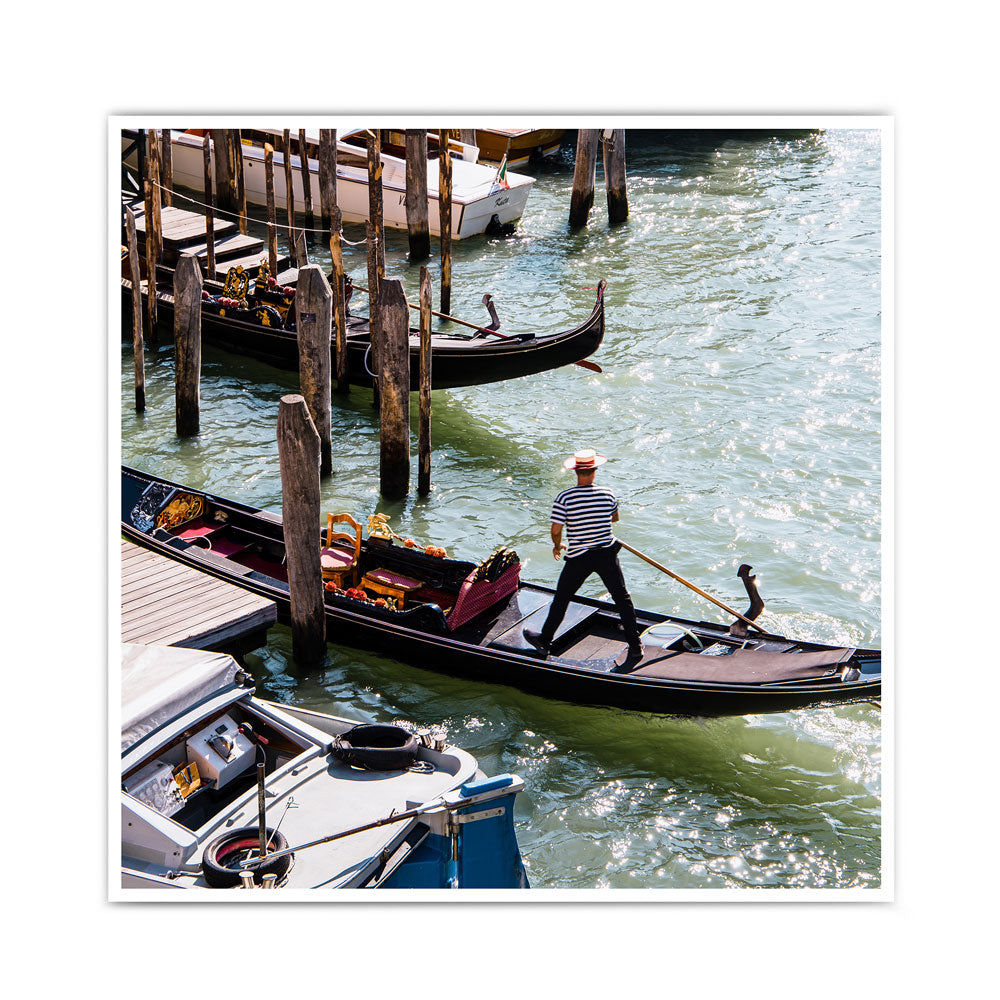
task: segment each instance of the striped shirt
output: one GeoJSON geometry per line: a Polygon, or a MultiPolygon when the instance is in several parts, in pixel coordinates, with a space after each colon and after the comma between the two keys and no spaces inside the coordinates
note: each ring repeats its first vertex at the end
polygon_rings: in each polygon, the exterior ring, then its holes
{"type": "Polygon", "coordinates": [[[565,490],[559,494],[555,500],[552,513],[552,522],[566,526],[568,548],[565,558],[572,558],[581,554],[588,549],[611,546],[614,542],[611,527],[613,515],[618,511],[618,502],[610,489],[593,485],[583,486],[578,485],[565,490]]]}

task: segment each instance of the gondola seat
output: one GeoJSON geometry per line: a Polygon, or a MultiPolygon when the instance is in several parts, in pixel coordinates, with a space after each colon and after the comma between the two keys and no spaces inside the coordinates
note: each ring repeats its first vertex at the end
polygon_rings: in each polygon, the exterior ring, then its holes
{"type": "Polygon", "coordinates": [[[336,515],[328,514],[326,545],[321,551],[321,568],[323,581],[334,581],[342,589],[356,585],[361,546],[362,527],[350,514],[343,513],[336,515]],[[346,523],[354,530],[354,536],[344,532],[333,532],[334,523],[346,523]],[[335,546],[334,542],[342,543],[335,546]]]}
{"type": "Polygon", "coordinates": [[[392,598],[396,601],[399,609],[403,608],[408,595],[424,587],[424,582],[389,570],[380,568],[368,571],[361,582],[361,588],[392,598]]]}
{"type": "Polygon", "coordinates": [[[453,631],[484,612],[518,590],[520,565],[516,563],[503,572],[495,581],[477,580],[478,568],[469,573],[462,585],[454,605],[449,612],[447,618],[449,631],[453,631]]]}

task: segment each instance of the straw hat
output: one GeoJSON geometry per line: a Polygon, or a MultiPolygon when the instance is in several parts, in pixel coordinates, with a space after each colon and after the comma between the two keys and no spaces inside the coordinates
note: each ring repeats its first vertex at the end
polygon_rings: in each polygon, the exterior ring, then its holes
{"type": "Polygon", "coordinates": [[[563,462],[564,469],[576,471],[586,471],[593,470],[607,461],[605,456],[597,454],[595,450],[591,449],[585,449],[575,453],[563,462]]]}

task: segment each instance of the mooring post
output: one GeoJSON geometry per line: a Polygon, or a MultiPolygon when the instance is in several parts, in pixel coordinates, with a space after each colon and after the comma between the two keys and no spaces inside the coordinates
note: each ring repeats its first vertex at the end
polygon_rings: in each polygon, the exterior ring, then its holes
{"type": "Polygon", "coordinates": [[[144,346],[142,322],[141,287],[141,276],[139,263],[137,238],[134,214],[130,208],[126,208],[126,225],[130,280],[132,285],[132,309],[133,343],[135,378],[135,407],[137,412],[144,412],[145,406],[144,371],[144,346]]]}
{"type": "MultiPolygon", "coordinates": [[[[380,284],[385,274],[384,254],[383,205],[381,143],[379,130],[370,130],[367,143],[368,163],[369,214],[366,228],[368,253],[369,321],[372,350],[371,369],[378,374],[380,368],[379,352],[383,338],[379,329],[380,318],[379,299],[380,284]]],[[[373,406],[379,406],[380,388],[376,380],[373,393],[373,406]]]]}
{"type": "Polygon", "coordinates": [[[269,264],[271,275],[277,279],[277,233],[275,209],[273,165],[273,147],[268,143],[264,143],[265,157],[265,176],[269,264]]]}
{"type": "Polygon", "coordinates": [[[205,203],[206,241],[207,254],[206,275],[209,280],[216,280],[216,269],[214,235],[214,224],[213,197],[211,170],[211,159],[210,138],[206,135],[203,140],[204,199],[205,203]]]}
{"type": "Polygon", "coordinates": [[[574,173],[569,220],[570,229],[581,228],[587,224],[588,216],[593,204],[596,170],[596,155],[598,131],[591,129],[578,129],[574,173]]]}
{"type": "Polygon", "coordinates": [[[475,129],[459,129],[459,141],[465,144],[472,146],[476,146],[476,134],[475,129]]]}
{"type": "Polygon", "coordinates": [[[625,129],[606,129],[603,134],[603,164],[606,185],[609,221],[611,225],[623,222],[628,219],[628,206],[626,186],[625,151],[625,129]]]}
{"type": "Polygon", "coordinates": [[[320,558],[320,441],[304,398],[296,394],[281,397],[277,425],[277,437],[282,488],[282,514],[290,601],[293,657],[299,664],[312,665],[322,661],[326,652],[326,628],[320,558]]]}
{"type": "Polygon", "coordinates": [[[174,275],[174,312],[176,429],[179,437],[198,435],[200,428],[201,313],[202,291],[203,284],[200,267],[196,256],[190,252],[180,255],[174,275]]]}
{"type": "Polygon", "coordinates": [[[294,257],[294,243],[295,239],[294,218],[294,177],[291,159],[291,142],[289,129],[283,129],[283,155],[286,197],[289,256],[294,257]]]}
{"type": "Polygon", "coordinates": [[[160,158],[162,165],[163,205],[172,206],[172,158],[171,131],[168,127],[161,130],[160,153],[160,158]]]}
{"type": "Polygon", "coordinates": [[[306,130],[300,129],[298,133],[298,149],[305,210],[308,229],[313,226],[311,179],[309,164],[306,130]]]}
{"type": "Polygon", "coordinates": [[[158,344],[157,321],[156,272],[156,263],[155,242],[152,232],[151,220],[153,212],[152,207],[154,187],[149,175],[149,168],[150,158],[147,156],[147,176],[144,182],[144,217],[145,241],[144,247],[147,278],[146,312],[149,337],[152,344],[158,344]]]}
{"type": "Polygon", "coordinates": [[[321,214],[321,228],[332,233],[331,216],[331,209],[337,205],[337,192],[336,181],[337,161],[336,130],[320,129],[319,136],[318,170],[321,214]]]}
{"type": "Polygon", "coordinates": [[[321,476],[329,475],[332,469],[331,425],[331,360],[332,292],[320,265],[306,263],[299,272],[295,296],[295,310],[299,358],[300,387],[314,425],[319,436],[321,453],[320,468],[321,476]]]}
{"type": "Polygon", "coordinates": [[[153,238],[154,259],[157,266],[163,259],[161,228],[161,189],[162,185],[158,144],[155,130],[150,129],[149,134],[150,147],[149,166],[149,173],[152,186],[152,212],[151,217],[146,219],[146,228],[147,242],[151,233],[153,238]]]}
{"type": "Polygon", "coordinates": [[[306,233],[302,230],[295,232],[294,245],[294,260],[296,268],[302,269],[308,262],[308,257],[306,239],[306,233]]]}
{"type": "Polygon", "coordinates": [[[440,130],[439,179],[439,215],[441,250],[441,299],[440,312],[450,313],[451,277],[452,203],[452,169],[450,153],[448,146],[448,130],[440,130]]]}
{"type": "Polygon", "coordinates": [[[237,211],[239,215],[239,230],[242,235],[247,235],[247,209],[242,140],[241,130],[233,130],[235,181],[237,211]]]}
{"type": "Polygon", "coordinates": [[[217,203],[221,209],[231,211],[235,209],[234,201],[232,197],[232,187],[230,173],[230,158],[229,151],[230,139],[229,130],[219,129],[210,129],[209,133],[212,140],[213,152],[215,163],[215,187],[217,203]]]}
{"type": "Polygon", "coordinates": [[[337,203],[337,163],[336,130],[320,129],[318,163],[322,229],[329,230],[329,242],[331,257],[330,281],[333,293],[334,335],[333,351],[336,391],[341,395],[349,392],[347,364],[345,287],[341,239],[342,223],[341,213],[337,203]]]}
{"type": "Polygon", "coordinates": [[[418,447],[418,494],[425,495],[430,492],[431,442],[431,392],[432,370],[431,333],[432,299],[431,282],[426,266],[422,266],[420,274],[419,306],[420,310],[419,396],[418,447]]]}
{"type": "Polygon", "coordinates": [[[413,263],[426,259],[430,256],[430,240],[428,220],[427,175],[427,133],[425,129],[408,129],[405,133],[406,157],[406,187],[405,202],[409,250],[409,261],[413,263]]]}
{"type": "Polygon", "coordinates": [[[380,492],[386,500],[397,500],[406,496],[409,489],[410,452],[409,447],[409,335],[408,306],[402,284],[398,279],[386,279],[381,283],[378,306],[382,341],[379,350],[380,416],[380,492]]]}

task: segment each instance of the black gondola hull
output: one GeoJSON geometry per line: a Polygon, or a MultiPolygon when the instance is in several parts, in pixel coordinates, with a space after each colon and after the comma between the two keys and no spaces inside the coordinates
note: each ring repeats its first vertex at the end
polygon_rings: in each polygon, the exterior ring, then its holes
{"type": "MultiPolygon", "coordinates": [[[[596,305],[586,321],[574,329],[560,333],[535,336],[512,335],[504,339],[492,334],[469,337],[434,333],[432,346],[432,389],[446,389],[485,384],[533,375],[580,361],[594,353],[601,345],[604,334],[603,281],[596,305]]],[[[262,325],[230,315],[225,317],[203,308],[201,319],[203,339],[229,351],[261,360],[284,370],[298,371],[299,362],[296,332],[262,325]]],[[[348,325],[348,377],[351,385],[372,387],[374,364],[370,357],[367,319],[351,316],[348,325]]],[[[158,334],[172,337],[174,315],[172,296],[160,292],[157,299],[158,334]]],[[[419,331],[410,328],[410,369],[411,391],[419,391],[419,331]]],[[[131,336],[131,282],[121,279],[123,335],[131,336]]],[[[335,350],[331,342],[331,360],[335,350]]]]}
{"type": "MultiPolygon", "coordinates": [[[[328,598],[325,608],[328,638],[340,645],[368,650],[430,670],[511,686],[569,702],[687,716],[714,716],[763,714],[831,704],[870,702],[881,697],[881,653],[877,650],[856,650],[849,664],[861,674],[854,680],[840,680],[836,677],[780,684],[756,684],[674,680],[610,672],[608,660],[579,661],[554,656],[544,660],[531,652],[479,645],[460,630],[453,634],[430,629],[417,612],[389,613],[379,618],[372,609],[343,607],[328,598]]],[[[144,486],[155,482],[186,490],[177,484],[123,467],[122,534],[132,541],[266,597],[276,602],[279,621],[290,624],[289,593],[285,583],[211,557],[195,546],[183,547],[138,529],[128,517],[144,486]]],[[[249,506],[194,490],[234,518],[248,518],[256,534],[283,545],[281,519],[249,506]]],[[[704,622],[695,622],[639,611],[640,623],[665,622],[698,629],[703,637],[726,637],[727,626],[704,622]]],[[[516,597],[551,598],[552,589],[521,583],[516,597]]],[[[576,605],[613,613],[613,605],[577,596],[576,605]]],[[[809,643],[811,650],[833,649],[809,643]]]]}

